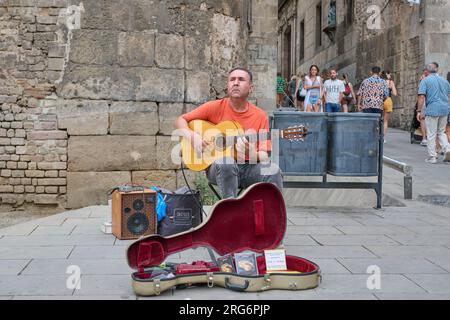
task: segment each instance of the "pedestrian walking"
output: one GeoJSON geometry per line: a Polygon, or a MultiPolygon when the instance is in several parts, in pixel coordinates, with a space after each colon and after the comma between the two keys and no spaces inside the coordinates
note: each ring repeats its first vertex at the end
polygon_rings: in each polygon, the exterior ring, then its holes
{"type": "Polygon", "coordinates": [[[276,89],[277,97],[276,105],[277,103],[277,108],[281,108],[283,106],[284,94],[285,96],[286,81],[281,75],[281,73],[277,73],[277,85],[276,89]]]}
{"type": "Polygon", "coordinates": [[[380,77],[381,69],[376,66],[372,68],[371,76],[363,81],[358,91],[358,110],[365,113],[377,113],[383,115],[384,101],[389,95],[389,91],[387,82],[380,77]]]}
{"type": "MultiPolygon", "coordinates": [[[[422,140],[420,143],[420,145],[426,147],[427,145],[427,141],[426,126],[425,119],[421,117],[420,113],[417,111],[419,110],[418,106],[418,102],[417,100],[416,107],[416,114],[417,114],[416,118],[420,123],[420,127],[422,134],[422,140]]],[[[429,75],[427,68],[425,68],[420,78],[419,79],[419,84],[420,86],[420,82],[429,75]]]]}
{"type": "Polygon", "coordinates": [[[322,86],[322,79],[319,75],[319,69],[317,65],[312,65],[309,71],[309,75],[305,77],[304,88],[307,92],[305,98],[305,107],[307,112],[315,111],[313,112],[319,112],[321,108],[322,86]]]}
{"type": "Polygon", "coordinates": [[[384,102],[383,111],[384,109],[384,133],[385,141],[387,135],[389,119],[393,111],[393,103],[392,96],[397,96],[397,90],[392,75],[390,71],[383,71],[382,74],[382,78],[387,82],[389,91],[389,95],[388,97],[384,102]]]}
{"type": "Polygon", "coordinates": [[[288,85],[289,104],[290,107],[295,107],[294,103],[295,97],[296,88],[297,80],[297,76],[293,75],[292,75],[288,85]]]}
{"type": "Polygon", "coordinates": [[[343,112],[356,111],[358,110],[353,110],[352,106],[353,107],[356,96],[353,87],[352,83],[349,80],[349,75],[345,72],[342,77],[343,78],[342,80],[344,84],[345,88],[341,102],[342,108],[343,108],[343,112]]]}
{"type": "Polygon", "coordinates": [[[338,72],[334,69],[330,69],[330,79],[326,80],[323,85],[324,89],[324,94],[325,112],[341,112],[341,102],[343,97],[343,93],[345,90],[345,86],[343,82],[338,79],[338,72]]]}
{"type": "Polygon", "coordinates": [[[439,65],[435,62],[428,64],[427,69],[430,74],[420,82],[418,93],[419,97],[418,110],[419,108],[420,117],[425,119],[427,131],[428,144],[427,142],[428,157],[425,161],[428,163],[433,164],[437,163],[437,158],[438,154],[436,146],[436,136],[438,137],[444,156],[443,161],[450,161],[450,148],[445,131],[446,126],[448,122],[448,118],[450,99],[450,85],[448,81],[437,74],[439,65]]]}
{"type": "Polygon", "coordinates": [[[305,73],[301,72],[300,71],[297,78],[297,82],[295,92],[297,107],[299,111],[303,111],[305,110],[304,105],[305,98],[307,93],[306,89],[304,89],[304,83],[306,75],[305,73]]]}

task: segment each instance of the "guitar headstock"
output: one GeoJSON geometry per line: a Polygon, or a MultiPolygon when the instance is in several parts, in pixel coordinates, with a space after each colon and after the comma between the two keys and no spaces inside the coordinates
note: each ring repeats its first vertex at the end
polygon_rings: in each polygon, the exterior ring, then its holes
{"type": "Polygon", "coordinates": [[[283,139],[287,139],[291,141],[304,141],[305,138],[308,133],[308,129],[303,125],[298,125],[296,126],[292,126],[282,130],[281,131],[280,137],[283,139]]]}

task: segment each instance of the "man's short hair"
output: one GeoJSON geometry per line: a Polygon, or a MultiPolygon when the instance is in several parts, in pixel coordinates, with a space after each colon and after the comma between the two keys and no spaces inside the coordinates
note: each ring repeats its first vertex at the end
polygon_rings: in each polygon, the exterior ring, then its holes
{"type": "Polygon", "coordinates": [[[428,64],[426,69],[427,69],[428,72],[432,73],[436,73],[438,71],[438,67],[436,63],[432,62],[433,63],[428,64]]]}
{"type": "Polygon", "coordinates": [[[249,70],[245,68],[239,67],[237,67],[230,70],[228,74],[232,74],[231,73],[237,70],[240,70],[245,72],[249,75],[250,79],[250,82],[253,82],[253,76],[250,70],[249,70]]]}
{"type": "Polygon", "coordinates": [[[432,65],[433,63],[436,67],[437,70],[439,68],[439,64],[436,62],[432,62],[432,65]]]}
{"type": "Polygon", "coordinates": [[[372,73],[376,74],[380,74],[381,70],[381,68],[377,66],[373,66],[375,67],[372,67],[372,73]]]}

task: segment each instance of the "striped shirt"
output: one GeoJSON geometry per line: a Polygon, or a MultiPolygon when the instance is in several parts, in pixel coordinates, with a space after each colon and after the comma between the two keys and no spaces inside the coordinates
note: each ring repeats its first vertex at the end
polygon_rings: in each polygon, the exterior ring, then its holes
{"type": "Polygon", "coordinates": [[[284,93],[285,88],[286,84],[285,79],[279,76],[277,76],[277,93],[284,93]]]}

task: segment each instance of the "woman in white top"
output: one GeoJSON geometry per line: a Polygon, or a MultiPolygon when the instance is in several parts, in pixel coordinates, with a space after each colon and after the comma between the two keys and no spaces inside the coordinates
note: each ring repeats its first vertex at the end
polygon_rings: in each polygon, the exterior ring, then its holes
{"type": "Polygon", "coordinates": [[[322,80],[319,75],[319,68],[315,65],[310,66],[309,76],[305,77],[304,85],[304,89],[307,91],[304,104],[307,112],[311,112],[312,111],[316,112],[320,112],[321,107],[322,87],[322,80]]]}

